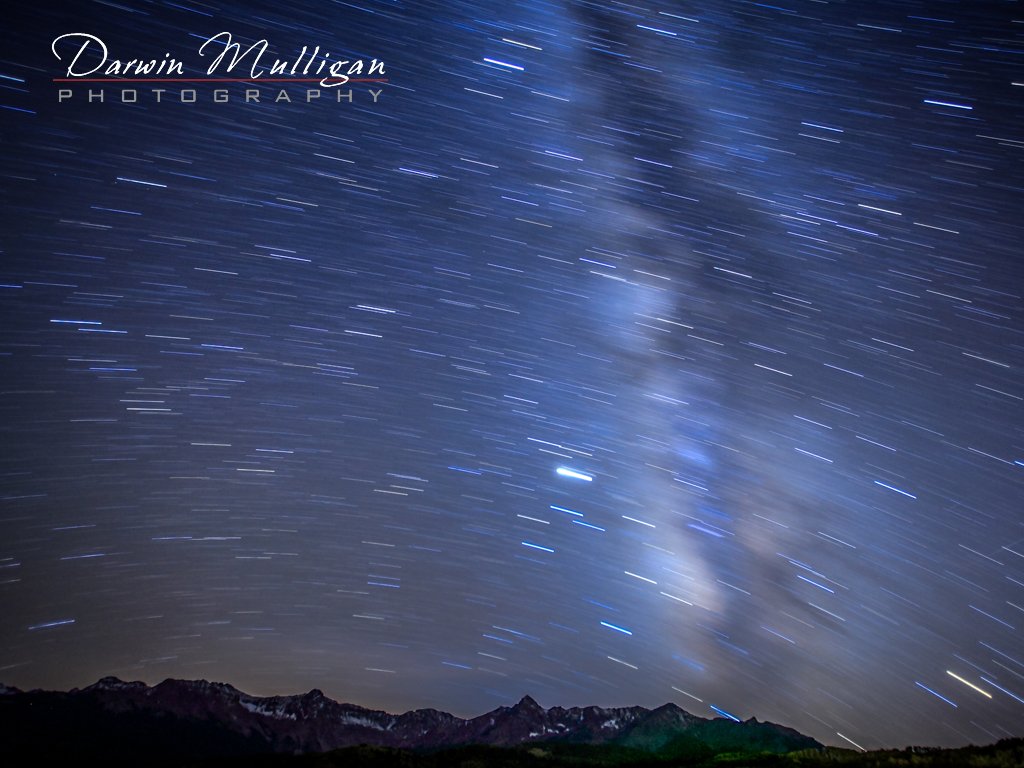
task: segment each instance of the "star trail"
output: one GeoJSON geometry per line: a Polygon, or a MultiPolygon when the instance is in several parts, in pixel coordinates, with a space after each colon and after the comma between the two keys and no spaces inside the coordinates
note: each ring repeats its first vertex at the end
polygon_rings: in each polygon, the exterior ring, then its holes
{"type": "MultiPolygon", "coordinates": [[[[531,695],[545,706],[677,704],[702,717],[774,720],[833,745],[953,745],[1024,735],[1024,220],[1024,11],[1017,2],[639,1],[237,3],[122,0],[28,5],[13,12],[0,70],[3,205],[0,274],[0,681],[23,688],[80,688],[107,674],[154,683],[169,677],[223,680],[258,696],[319,688],[332,698],[396,712],[428,706],[467,717],[531,695]],[[88,83],[66,72],[78,48],[69,33],[96,35],[123,66],[88,83]],[[213,37],[225,32],[244,48],[264,42],[264,73],[219,67],[207,82],[213,37]],[[382,62],[341,84],[323,80],[341,62],[382,62]],[[125,62],[181,63],[149,83],[125,62]]],[[[81,72],[98,63],[94,46],[75,64],[81,72]]]]}

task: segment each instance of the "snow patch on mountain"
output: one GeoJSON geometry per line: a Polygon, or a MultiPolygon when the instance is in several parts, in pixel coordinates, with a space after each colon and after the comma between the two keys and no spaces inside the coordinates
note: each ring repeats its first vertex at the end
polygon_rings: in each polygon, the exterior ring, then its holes
{"type": "Polygon", "coordinates": [[[286,711],[283,704],[279,703],[275,706],[268,705],[265,700],[253,699],[241,699],[240,703],[243,708],[252,713],[268,717],[279,719],[283,719],[296,720],[297,717],[295,713],[286,711]]]}

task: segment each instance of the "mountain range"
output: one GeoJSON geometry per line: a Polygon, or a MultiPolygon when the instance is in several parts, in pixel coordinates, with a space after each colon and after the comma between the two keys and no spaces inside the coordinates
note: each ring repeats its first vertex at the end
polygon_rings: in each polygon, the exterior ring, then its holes
{"type": "Polygon", "coordinates": [[[168,679],[154,686],[107,677],[88,687],[67,692],[23,691],[0,685],[0,739],[9,754],[30,755],[44,762],[89,756],[116,762],[144,757],[152,765],[156,756],[166,761],[203,759],[273,753],[314,753],[361,745],[412,750],[434,750],[470,745],[509,747],[531,743],[606,745],[653,752],[684,743],[719,752],[783,753],[806,749],[821,749],[822,744],[789,728],[752,719],[744,722],[697,717],[670,703],[652,710],[641,707],[603,708],[595,706],[545,709],[529,697],[468,720],[428,708],[397,715],[332,700],[316,689],[302,695],[255,697],[224,683],[168,679]]]}

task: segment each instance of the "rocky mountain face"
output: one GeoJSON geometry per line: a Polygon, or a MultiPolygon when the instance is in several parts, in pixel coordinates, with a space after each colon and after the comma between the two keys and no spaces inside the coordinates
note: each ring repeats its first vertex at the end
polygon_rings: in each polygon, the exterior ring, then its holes
{"type": "Polygon", "coordinates": [[[21,691],[0,685],[0,736],[6,744],[40,753],[68,747],[67,754],[90,753],[112,758],[125,757],[142,748],[149,754],[187,758],[279,752],[290,753],[320,752],[356,745],[430,749],[472,744],[510,746],[531,742],[556,742],[582,744],[615,744],[655,751],[681,738],[715,745],[778,752],[820,747],[817,741],[782,726],[750,720],[744,723],[699,718],[670,703],[653,710],[640,707],[615,708],[583,707],[545,709],[528,696],[512,707],[502,707],[468,720],[429,708],[398,715],[334,701],[315,689],[303,695],[254,697],[221,682],[168,680],[154,686],[107,677],[88,687],[67,692],[21,691]]]}

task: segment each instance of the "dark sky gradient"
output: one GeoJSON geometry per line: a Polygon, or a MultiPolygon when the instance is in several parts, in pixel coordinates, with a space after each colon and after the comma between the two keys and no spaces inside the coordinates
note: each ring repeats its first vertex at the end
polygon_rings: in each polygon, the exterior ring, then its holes
{"type": "Polygon", "coordinates": [[[81,687],[106,674],[155,682],[168,677],[220,679],[257,695],[321,689],[334,698],[395,711],[428,706],[472,716],[530,693],[544,705],[662,705],[784,722],[827,743],[952,745],[1024,735],[1024,303],[1024,10],[1018,2],[389,2],[229,3],[33,3],[12,17],[0,63],[3,217],[0,273],[0,680],[21,687],[81,687]],[[136,104],[120,104],[120,85],[75,83],[71,100],[56,102],[62,67],[49,48],[59,33],[92,32],[120,59],[176,56],[192,78],[206,73],[198,44],[222,30],[290,59],[303,47],[386,62],[388,85],[351,84],[352,100],[304,102],[307,84],[261,85],[262,103],[243,103],[246,84],[193,84],[198,102],[184,105],[172,83],[160,103],[143,83],[136,104]],[[105,90],[105,103],[86,103],[88,88],[105,90]]]}

